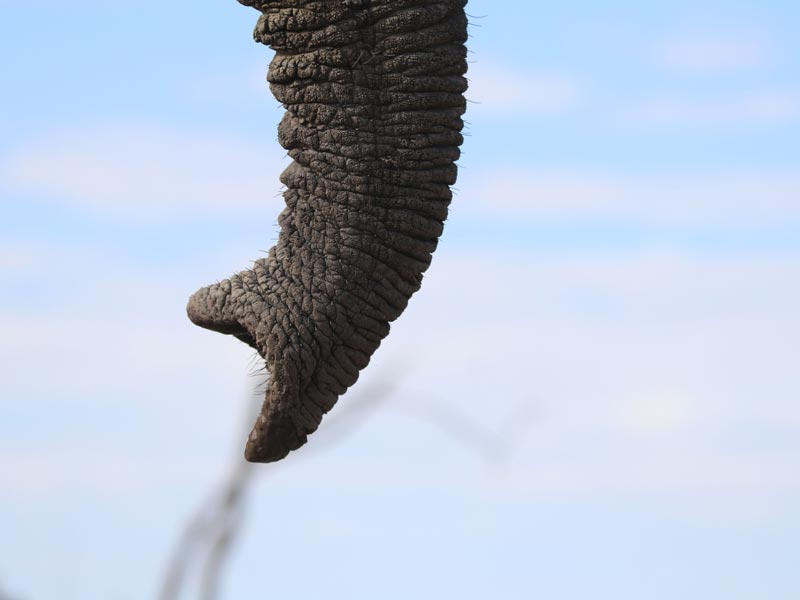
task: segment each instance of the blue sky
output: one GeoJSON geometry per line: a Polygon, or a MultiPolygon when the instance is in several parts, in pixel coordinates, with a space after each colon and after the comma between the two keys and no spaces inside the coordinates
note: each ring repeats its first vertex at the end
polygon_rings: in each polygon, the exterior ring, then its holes
{"type": "MultiPolygon", "coordinates": [[[[800,370],[797,366],[800,289],[800,4],[774,1],[574,2],[556,3],[471,1],[469,124],[451,218],[424,285],[357,385],[329,417],[386,379],[395,382],[390,397],[348,437],[325,446],[325,424],[306,449],[281,465],[263,467],[251,502],[247,527],[225,579],[225,598],[249,597],[258,592],[314,598],[391,598],[794,599],[800,587],[795,558],[800,530],[800,370]],[[501,458],[479,450],[512,431],[520,438],[501,458]]],[[[186,517],[242,451],[241,423],[255,362],[245,346],[193,327],[184,316],[185,300],[194,289],[244,267],[274,242],[281,203],[278,175],[288,163],[275,138],[281,110],[263,82],[271,52],[250,39],[257,14],[235,3],[0,2],[3,95],[0,116],[0,519],[0,588],[20,598],[153,598],[165,560],[186,517]]]]}

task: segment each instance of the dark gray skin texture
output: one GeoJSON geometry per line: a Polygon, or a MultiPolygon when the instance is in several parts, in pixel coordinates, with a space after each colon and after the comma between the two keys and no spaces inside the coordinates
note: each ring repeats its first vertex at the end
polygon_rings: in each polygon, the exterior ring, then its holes
{"type": "Polygon", "coordinates": [[[467,20],[464,11],[465,0],[238,0],[262,12],[255,30],[255,39],[277,51],[267,73],[271,91],[287,110],[279,128],[279,141],[293,161],[281,176],[286,207],[278,218],[281,229],[277,244],[252,267],[192,295],[186,311],[196,325],[234,336],[253,347],[264,359],[270,376],[264,405],[246,444],[245,457],[252,462],[276,462],[304,444],[339,398],[353,383],[421,283],[443,229],[456,177],[465,107],[467,20]]]}

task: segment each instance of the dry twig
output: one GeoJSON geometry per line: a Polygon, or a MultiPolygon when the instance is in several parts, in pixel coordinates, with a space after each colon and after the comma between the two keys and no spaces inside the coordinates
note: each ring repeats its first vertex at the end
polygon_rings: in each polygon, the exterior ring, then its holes
{"type": "MultiPolygon", "coordinates": [[[[199,597],[203,600],[216,600],[219,596],[219,587],[226,562],[242,528],[248,494],[257,469],[260,478],[280,467],[280,462],[270,468],[245,462],[241,457],[232,464],[229,479],[189,520],[172,555],[165,573],[159,597],[160,600],[178,600],[187,588],[188,573],[199,568],[199,597]]],[[[484,424],[468,417],[455,407],[443,401],[430,397],[414,405],[403,404],[404,411],[433,425],[457,442],[484,458],[487,462],[494,463],[508,458],[532,424],[534,414],[530,402],[522,401],[517,404],[507,423],[498,431],[489,430],[484,424]]],[[[325,427],[325,434],[318,437],[297,459],[327,450],[345,437],[392,396],[398,383],[396,378],[386,377],[378,384],[364,388],[339,407],[325,427]]],[[[258,411],[262,388],[262,383],[257,388],[249,405],[245,422],[249,425],[252,415],[258,411]]]]}

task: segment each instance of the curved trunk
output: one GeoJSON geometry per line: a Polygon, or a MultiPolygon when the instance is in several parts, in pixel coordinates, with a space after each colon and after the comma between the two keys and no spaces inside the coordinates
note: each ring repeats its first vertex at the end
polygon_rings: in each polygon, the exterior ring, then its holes
{"type": "Polygon", "coordinates": [[[443,228],[451,198],[450,185],[455,183],[466,91],[466,0],[239,0],[261,11],[254,38],[276,50],[268,75],[271,90],[287,111],[279,127],[279,141],[294,161],[282,174],[286,207],[279,217],[281,231],[276,245],[250,269],[193,294],[187,308],[190,319],[201,326],[237,337],[260,352],[271,375],[263,408],[248,441],[245,455],[252,462],[277,461],[304,444],[336,401],[355,381],[421,282],[443,228]]]}

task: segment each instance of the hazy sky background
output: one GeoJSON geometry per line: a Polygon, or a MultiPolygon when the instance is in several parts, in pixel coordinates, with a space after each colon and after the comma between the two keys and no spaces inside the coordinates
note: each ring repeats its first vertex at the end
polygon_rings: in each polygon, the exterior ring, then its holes
{"type": "MultiPolygon", "coordinates": [[[[280,465],[263,467],[245,535],[225,580],[225,597],[666,600],[795,600],[800,592],[800,366],[800,3],[768,0],[496,2],[471,0],[469,122],[451,218],[425,283],[341,408],[378,381],[394,381],[392,396],[351,437],[319,454],[310,445],[280,465]],[[488,444],[492,434],[525,434],[505,454],[488,444]],[[466,445],[444,424],[460,422],[474,440],[466,445]]],[[[242,450],[241,418],[257,362],[244,344],[191,326],[184,304],[194,289],[246,267],[275,241],[281,201],[278,175],[288,163],[275,138],[281,111],[263,81],[272,52],[250,39],[257,13],[234,2],[0,1],[0,107],[0,586],[21,599],[102,600],[151,598],[183,520],[242,450]]]]}

